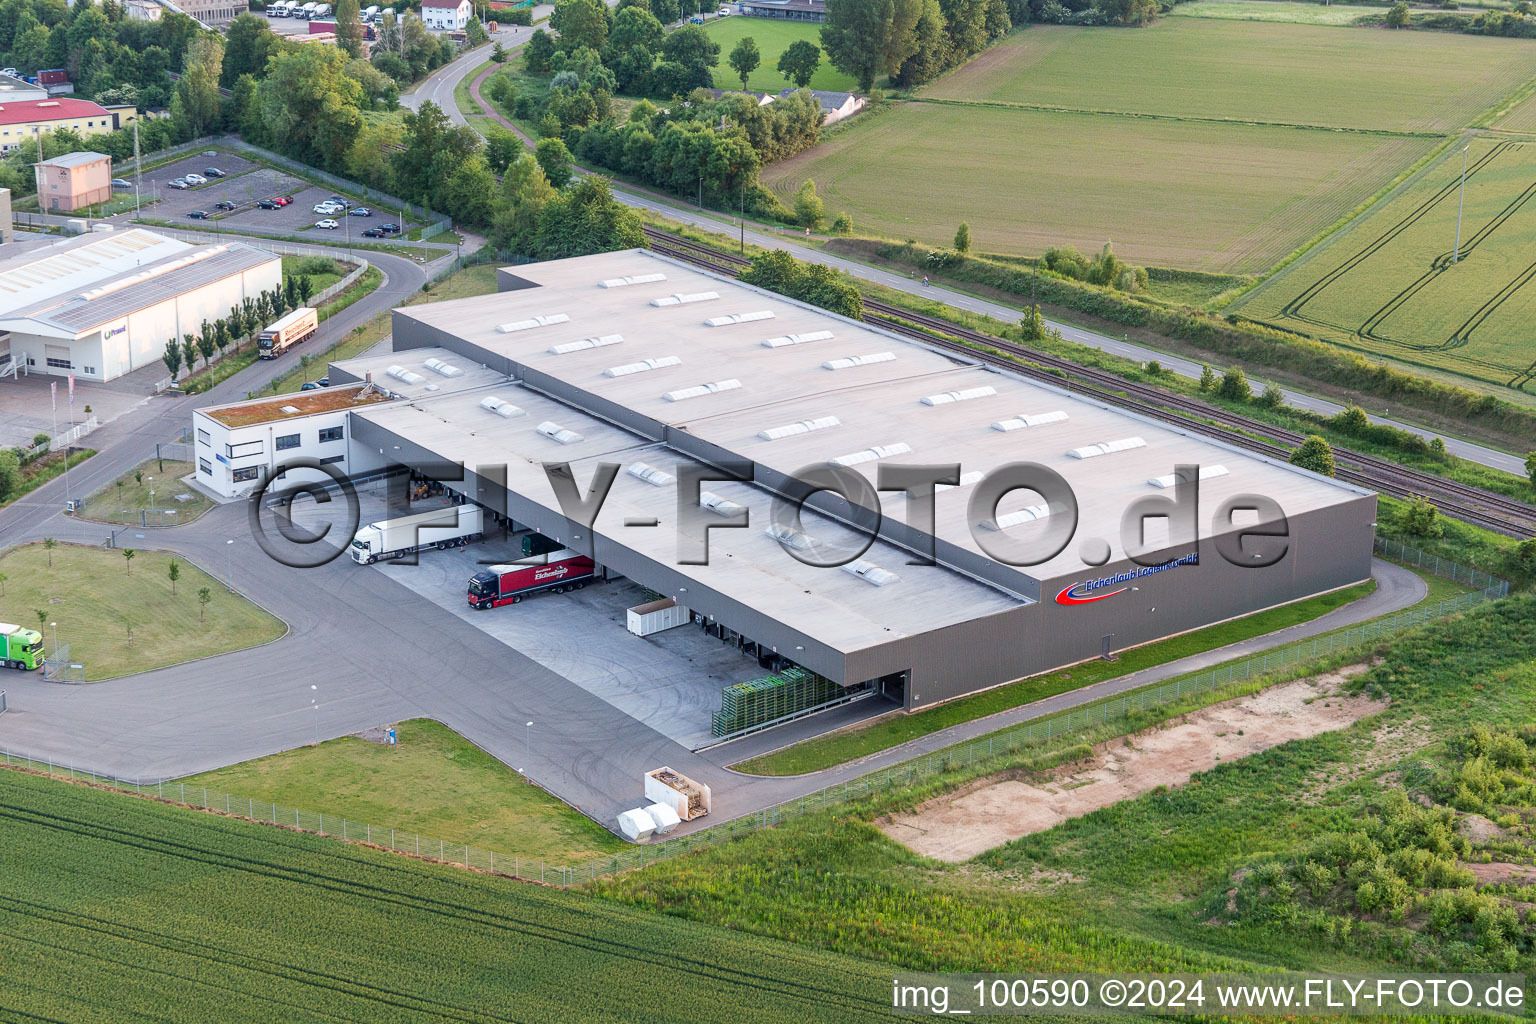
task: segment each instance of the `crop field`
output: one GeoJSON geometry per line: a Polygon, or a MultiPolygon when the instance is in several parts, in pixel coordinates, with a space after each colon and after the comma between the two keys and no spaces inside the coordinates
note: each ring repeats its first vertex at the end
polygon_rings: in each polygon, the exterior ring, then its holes
{"type": "Polygon", "coordinates": [[[1532,77],[1531,48],[1528,41],[1441,33],[1410,33],[1196,19],[1172,19],[1132,32],[1060,26],[1034,26],[1013,35],[919,93],[923,100],[955,100],[1187,118],[1205,118],[1382,131],[1444,133],[1466,125],[1532,77]]]}
{"type": "MultiPolygon", "coordinates": [[[[751,17],[712,18],[704,28],[721,47],[721,61],[715,72],[715,83],[718,88],[730,89],[739,88],[740,80],[728,62],[729,53],[743,37],[752,36],[761,54],[761,64],[749,77],[747,85],[750,90],[776,93],[792,84],[777,71],[778,58],[792,43],[804,39],[820,45],[820,28],[818,24],[782,21],[751,17]]],[[[821,62],[808,87],[817,90],[850,91],[856,88],[855,81],[832,66],[823,51],[821,62]]]]}
{"type": "Polygon", "coordinates": [[[247,1021],[437,1022],[738,1021],[748,1005],[753,1022],[887,1021],[889,980],[876,964],[651,914],[593,899],[312,836],[9,771],[0,771],[0,871],[7,881],[0,896],[0,1019],[112,1024],[247,1021]]]}
{"type": "Polygon", "coordinates": [[[1338,4],[1287,2],[1283,0],[1197,0],[1197,2],[1179,3],[1166,16],[1231,20],[1279,22],[1335,26],[1350,25],[1362,17],[1370,15],[1384,15],[1389,8],[1338,4]]]}
{"type": "Polygon", "coordinates": [[[1300,332],[1376,355],[1462,374],[1487,382],[1531,390],[1536,369],[1536,346],[1529,329],[1536,310],[1536,268],[1530,242],[1536,231],[1536,144],[1480,138],[1467,151],[1467,176],[1459,261],[1454,261],[1462,154],[1458,149],[1446,155],[1414,183],[1328,247],[1288,269],[1237,307],[1244,316],[1287,330],[1300,332]]]}
{"type": "Polygon", "coordinates": [[[847,210],[863,232],[947,245],[959,221],[969,221],[974,246],[995,251],[1033,253],[1067,242],[1089,252],[1112,240],[1119,255],[1135,263],[1219,272],[1249,272],[1264,270],[1387,185],[1401,170],[1430,152],[1439,140],[1424,138],[917,102],[872,117],[799,156],[764,169],[764,181],[787,202],[804,179],[815,179],[830,215],[847,210]]]}
{"type": "MultiPolygon", "coordinates": [[[[764,170],[764,182],[787,201],[807,178],[816,182],[830,216],[847,211],[862,232],[946,246],[960,221],[968,221],[975,244],[997,252],[1033,255],[1054,244],[1095,250],[1108,241],[1130,262],[1223,273],[1258,273],[1268,270],[1390,185],[1453,135],[1520,96],[1533,74],[1529,40],[1179,16],[1133,32],[1065,26],[1024,28],[895,107],[860,115],[818,147],[764,170]]],[[[1536,105],[1508,114],[1536,122],[1536,105]]]]}

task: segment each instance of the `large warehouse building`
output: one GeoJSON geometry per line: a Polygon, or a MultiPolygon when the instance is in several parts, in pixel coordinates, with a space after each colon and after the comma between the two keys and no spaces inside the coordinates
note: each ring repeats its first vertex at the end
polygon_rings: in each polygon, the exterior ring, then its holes
{"type": "Polygon", "coordinates": [[[39,246],[15,246],[23,251],[0,262],[0,371],[9,366],[22,373],[73,374],[83,380],[108,381],[160,360],[168,340],[200,332],[202,322],[226,315],[231,307],[281,284],[281,257],[239,242],[197,246],[140,228],[123,231],[95,232],[39,246]]]}
{"type": "Polygon", "coordinates": [[[391,366],[332,366],[332,384],[372,382],[399,397],[348,412],[348,470],[367,474],[394,462],[417,466],[463,464],[463,478],[446,486],[517,524],[591,552],[598,563],[686,606],[711,633],[760,654],[792,661],[845,686],[869,685],[913,709],[1049,669],[1356,583],[1369,577],[1376,498],[1374,494],[1178,430],[644,251],[627,251],[500,270],[498,294],[395,310],[391,366]],[[959,484],[938,490],[931,534],[896,490],[867,501],[884,513],[877,540],[854,561],[836,568],[802,564],[789,549],[823,552],[852,537],[849,505],[825,491],[815,496],[798,533],[769,529],[772,498],[815,467],[842,466],[875,483],[881,465],[960,465],[959,484]],[[750,526],[709,530],[708,564],[685,564],[690,547],[678,538],[677,477],[689,468],[732,464],[746,480],[704,483],[717,522],[744,508],[750,526]],[[1176,539],[1168,519],[1147,519],[1143,549],[1132,562],[1122,538],[1122,517],[1141,498],[1172,498],[1180,466],[1201,466],[1196,538],[1176,539]],[[1023,461],[1058,473],[1077,496],[1078,516],[1028,490],[1014,490],[970,527],[970,498],[994,470],[1023,461]],[[563,513],[545,466],[565,462],[584,496],[603,462],[622,466],[590,530],[563,513]],[[1000,539],[1035,540],[1054,529],[1069,532],[1070,541],[1038,565],[1007,565],[989,556],[1000,539]],[[1266,565],[1264,538],[1232,539],[1275,517],[1275,506],[1287,519],[1281,557],[1266,565]],[[1248,511],[1217,517],[1229,499],[1248,511]]]}

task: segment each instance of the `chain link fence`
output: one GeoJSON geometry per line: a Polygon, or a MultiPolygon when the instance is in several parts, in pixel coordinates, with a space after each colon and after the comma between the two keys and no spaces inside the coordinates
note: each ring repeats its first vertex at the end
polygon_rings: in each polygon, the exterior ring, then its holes
{"type": "Polygon", "coordinates": [[[43,664],[43,677],[44,681],[67,683],[84,683],[83,663],[72,661],[70,655],[70,644],[66,643],[61,645],[55,650],[48,652],[43,664]]]}
{"type": "Polygon", "coordinates": [[[953,746],[676,838],[629,848],[617,854],[572,865],[557,865],[373,824],[175,782],[142,782],[103,776],[64,765],[3,753],[6,765],[97,784],[181,804],[372,845],[385,849],[557,886],[571,886],[722,843],[786,821],[876,793],[906,786],[946,771],[1010,753],[1259,676],[1328,655],[1360,649],[1399,632],[1508,595],[1509,583],[1477,570],[1377,538],[1376,551],[1446,579],[1485,582],[1483,589],[1386,617],[1199,673],[1078,707],[953,746]]]}

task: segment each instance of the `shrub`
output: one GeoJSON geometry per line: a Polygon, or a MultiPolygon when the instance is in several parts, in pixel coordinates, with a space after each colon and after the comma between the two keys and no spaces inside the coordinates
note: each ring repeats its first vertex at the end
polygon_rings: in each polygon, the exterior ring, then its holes
{"type": "Polygon", "coordinates": [[[1325,439],[1317,435],[1311,435],[1292,454],[1289,461],[1294,465],[1330,477],[1335,476],[1336,466],[1332,447],[1325,439]]]}
{"type": "Polygon", "coordinates": [[[1252,390],[1241,368],[1235,368],[1226,372],[1221,379],[1218,393],[1222,398],[1234,401],[1249,401],[1252,397],[1252,390]]]}
{"type": "Polygon", "coordinates": [[[313,255],[302,258],[297,265],[297,273],[312,276],[327,274],[335,274],[339,272],[335,259],[323,256],[313,255]]]}
{"type": "Polygon", "coordinates": [[[832,223],[831,230],[834,234],[844,235],[848,235],[853,232],[854,226],[851,216],[845,212],[841,212],[832,223]]]}
{"type": "Polygon", "coordinates": [[[1439,521],[1439,513],[1437,507],[1424,496],[1412,496],[1409,502],[1402,509],[1397,518],[1397,526],[1400,531],[1414,537],[1433,538],[1444,536],[1444,524],[1439,521]]]}
{"type": "Polygon", "coordinates": [[[1218,379],[1212,368],[1208,365],[1203,365],[1201,375],[1199,381],[1199,387],[1202,392],[1211,392],[1217,389],[1218,383],[1218,379]]]}
{"type": "Polygon", "coordinates": [[[1261,406],[1268,409],[1277,409],[1282,407],[1285,403],[1284,393],[1277,387],[1273,385],[1267,385],[1259,397],[1258,401],[1261,406]]]}

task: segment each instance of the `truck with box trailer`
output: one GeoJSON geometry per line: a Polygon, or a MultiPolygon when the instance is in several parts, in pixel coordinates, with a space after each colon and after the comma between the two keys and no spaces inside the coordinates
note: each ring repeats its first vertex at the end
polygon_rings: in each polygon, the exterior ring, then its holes
{"type": "Polygon", "coordinates": [[[669,767],[663,767],[644,773],[644,791],[647,800],[671,807],[682,821],[691,820],[708,814],[711,807],[711,792],[708,786],[694,781],[669,767]]]}
{"type": "Polygon", "coordinates": [[[568,589],[577,591],[596,579],[596,566],[592,559],[573,550],[561,548],[528,556],[519,562],[495,565],[472,576],[468,588],[468,602],[471,607],[481,610],[502,605],[519,603],[526,597],[538,592],[562,593],[568,589]]]}
{"type": "Polygon", "coordinates": [[[395,559],[427,550],[460,547],[483,537],[483,511],[478,505],[453,505],[389,520],[374,522],[358,530],[349,548],[350,557],[360,564],[371,564],[376,561],[395,559]]]}
{"type": "Polygon", "coordinates": [[[318,328],[317,310],[309,307],[299,307],[263,329],[258,338],[258,357],[262,359],[275,359],[289,347],[303,342],[315,334],[318,328]]]}
{"type": "Polygon", "coordinates": [[[42,633],[14,624],[0,622],[0,665],[8,669],[31,671],[41,667],[45,656],[42,633]]]}

